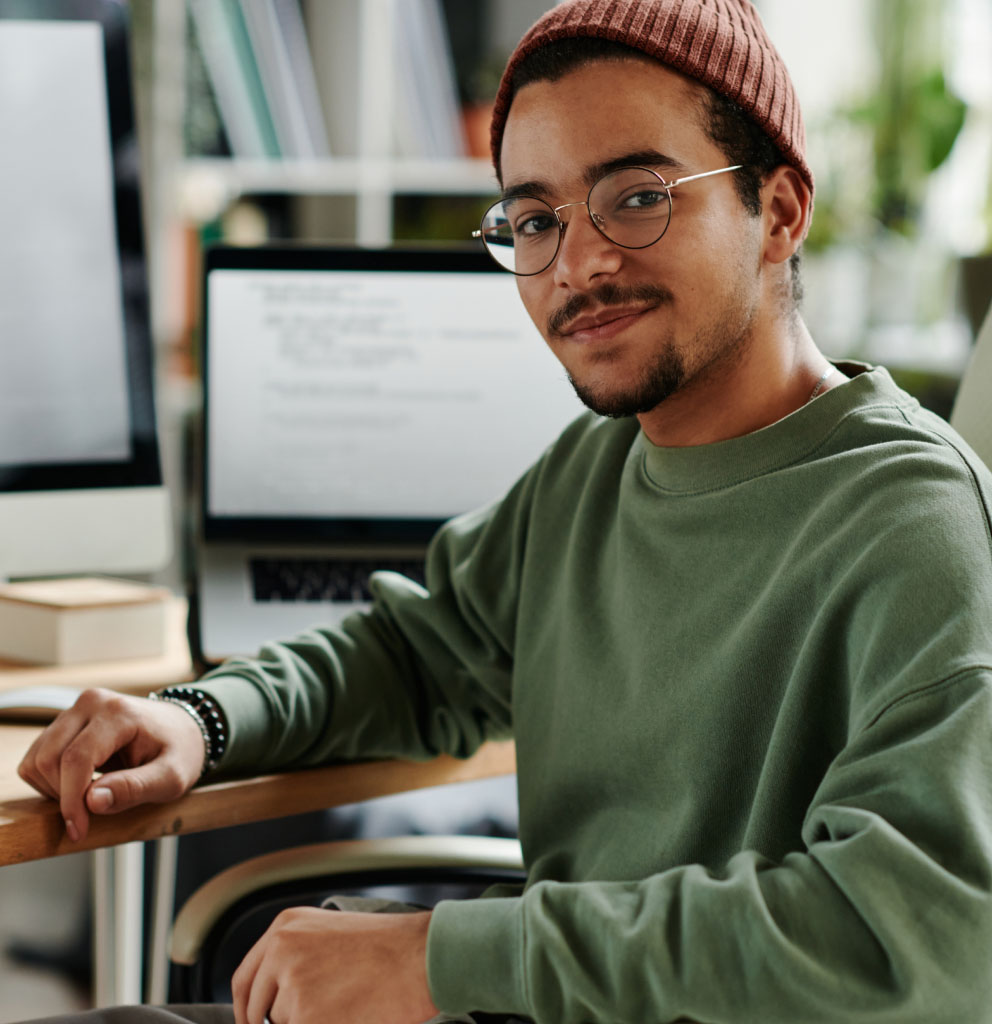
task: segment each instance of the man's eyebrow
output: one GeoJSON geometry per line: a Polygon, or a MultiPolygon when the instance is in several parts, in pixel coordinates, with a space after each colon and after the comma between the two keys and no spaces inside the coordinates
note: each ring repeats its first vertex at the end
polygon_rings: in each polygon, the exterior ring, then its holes
{"type": "Polygon", "coordinates": [[[523,196],[531,196],[542,198],[549,196],[552,188],[547,184],[538,180],[533,180],[505,187],[501,190],[501,199],[505,201],[523,196]]]}
{"type": "Polygon", "coordinates": [[[686,168],[681,162],[656,150],[649,149],[625,154],[620,157],[587,167],[584,177],[590,186],[605,175],[625,167],[642,166],[652,169],[663,169],[669,172],[685,172],[686,168]]]}
{"type": "MultiPolygon", "coordinates": [[[[631,152],[587,167],[582,177],[589,187],[605,175],[625,167],[641,166],[676,174],[685,173],[686,167],[679,161],[656,150],[649,149],[631,152]]],[[[526,195],[546,199],[553,191],[550,185],[540,180],[532,180],[508,186],[502,190],[501,199],[506,200],[526,195]]]]}

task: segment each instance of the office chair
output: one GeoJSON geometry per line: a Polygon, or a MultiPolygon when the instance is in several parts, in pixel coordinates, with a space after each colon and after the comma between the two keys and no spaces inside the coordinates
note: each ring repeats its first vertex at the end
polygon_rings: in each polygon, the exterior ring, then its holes
{"type": "Polygon", "coordinates": [[[168,952],[172,964],[171,1001],[203,1003],[230,1001],[230,978],[246,953],[281,909],[302,905],[319,906],[328,896],[346,894],[381,895],[429,906],[443,898],[470,898],[495,883],[521,883],[526,879],[519,843],[512,839],[477,836],[407,836],[385,839],[345,840],[311,844],[249,859],[217,875],[192,894],[175,918],[168,952]]]}
{"type": "Polygon", "coordinates": [[[992,382],[992,306],[991,305],[983,325],[976,338],[971,359],[960,384],[949,421],[988,466],[992,468],[992,410],[990,406],[990,393],[992,382]]]}

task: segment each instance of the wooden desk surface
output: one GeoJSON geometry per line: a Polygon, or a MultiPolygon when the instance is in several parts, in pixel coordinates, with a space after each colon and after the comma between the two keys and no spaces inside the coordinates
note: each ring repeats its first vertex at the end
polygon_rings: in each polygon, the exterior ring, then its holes
{"type": "MultiPolygon", "coordinates": [[[[427,763],[381,762],[337,766],[224,782],[198,788],[173,803],[138,808],[115,816],[93,817],[86,841],[74,845],[67,840],[57,803],[39,795],[18,777],[15,769],[42,726],[29,724],[5,724],[0,719],[0,865],[222,827],[312,811],[430,786],[510,774],[516,769],[513,743],[489,744],[466,762],[444,757],[427,763]]],[[[177,598],[172,607],[166,653],[159,659],[136,659],[71,666],[27,666],[0,661],[0,690],[32,685],[102,686],[137,694],[194,677],[185,629],[186,601],[177,598]]]]}
{"type": "Polygon", "coordinates": [[[177,835],[311,811],[430,786],[510,774],[516,769],[513,743],[488,743],[473,758],[463,761],[445,757],[424,763],[390,761],[343,765],[223,782],[197,788],[170,804],[144,806],[116,815],[91,818],[91,829],[85,842],[74,844],[67,839],[57,803],[39,795],[17,777],[16,766],[41,727],[29,725],[0,725],[0,865],[15,863],[171,835],[177,835]]]}

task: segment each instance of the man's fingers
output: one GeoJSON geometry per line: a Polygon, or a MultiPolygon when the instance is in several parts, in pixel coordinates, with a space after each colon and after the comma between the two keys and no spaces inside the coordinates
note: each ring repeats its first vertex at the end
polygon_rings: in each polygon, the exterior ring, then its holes
{"type": "MultiPolygon", "coordinates": [[[[60,715],[35,739],[18,768],[19,775],[42,794],[59,801],[62,791],[62,755],[66,746],[72,743],[86,724],[86,715],[80,710],[78,703],[60,715]]],[[[72,841],[79,838],[78,826],[74,817],[71,828],[67,825],[67,831],[72,841]]]]}
{"type": "Polygon", "coordinates": [[[72,708],[60,714],[32,744],[18,769],[21,778],[48,797],[58,800],[70,840],[85,839],[89,825],[89,813],[115,813],[145,801],[160,802],[178,797],[197,781],[202,764],[204,741],[194,721],[178,707],[103,690],[89,690],[82,693],[72,708]],[[94,773],[104,771],[104,776],[94,782],[94,773]]]}
{"type": "Polygon", "coordinates": [[[33,742],[16,769],[20,778],[42,794],[51,798],[57,797],[55,791],[38,769],[35,760],[35,753],[40,737],[33,742]]]}
{"type": "Polygon", "coordinates": [[[273,1010],[278,994],[278,986],[272,971],[267,969],[264,960],[259,969],[254,975],[246,1009],[246,1019],[249,1024],[265,1024],[268,1014],[273,1010]]]}
{"type": "MultiPolygon", "coordinates": [[[[283,1024],[283,1022],[291,1022],[299,1019],[300,1000],[299,993],[294,993],[288,989],[276,986],[272,994],[272,1002],[267,1015],[262,1015],[257,1024],[283,1024]]],[[[306,1005],[306,997],[304,993],[302,1003],[306,1005]]],[[[255,1024],[254,1018],[251,1024],[255,1024]]]]}
{"type": "Polygon", "coordinates": [[[96,768],[108,760],[114,752],[129,742],[133,734],[129,731],[122,734],[120,727],[116,722],[104,720],[92,721],[82,729],[62,753],[59,786],[60,806],[69,836],[74,840],[85,838],[89,825],[85,796],[91,784],[96,768]]]}
{"type": "MultiPolygon", "coordinates": [[[[268,933],[265,933],[248,952],[232,977],[232,1000],[236,1024],[249,1024],[248,1008],[256,975],[263,959],[268,933]]],[[[262,1014],[262,1020],[269,1009],[270,1004],[264,1007],[262,1014]]]]}
{"type": "Polygon", "coordinates": [[[23,758],[18,770],[22,778],[41,792],[57,798],[60,781],[62,752],[86,724],[87,718],[75,707],[61,713],[34,741],[23,758]]]}
{"type": "Polygon", "coordinates": [[[22,763],[18,768],[18,773],[19,777],[43,795],[52,799],[57,799],[57,794],[48,784],[46,780],[22,763]]]}
{"type": "Polygon", "coordinates": [[[92,781],[85,795],[86,806],[92,812],[98,814],[118,813],[143,803],[161,803],[181,796],[186,787],[170,759],[162,757],[137,767],[105,774],[92,781]]]}

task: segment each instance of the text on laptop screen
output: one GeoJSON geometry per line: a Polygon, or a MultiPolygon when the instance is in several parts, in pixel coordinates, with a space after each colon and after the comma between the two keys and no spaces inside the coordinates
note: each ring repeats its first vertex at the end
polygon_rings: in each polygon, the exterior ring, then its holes
{"type": "Polygon", "coordinates": [[[280,517],[444,519],[487,503],[504,492],[582,408],[562,369],[525,313],[510,274],[401,271],[215,269],[208,275],[208,514],[219,517],[280,517]]]}

